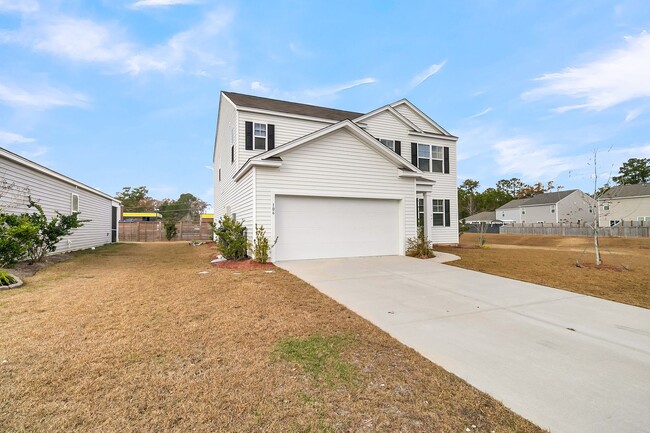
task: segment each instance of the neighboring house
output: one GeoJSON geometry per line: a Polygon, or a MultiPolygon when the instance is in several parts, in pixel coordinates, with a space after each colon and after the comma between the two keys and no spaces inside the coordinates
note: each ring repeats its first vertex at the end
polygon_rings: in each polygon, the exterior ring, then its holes
{"type": "Polygon", "coordinates": [[[501,221],[496,219],[496,211],[485,211],[477,214],[471,215],[464,219],[465,224],[479,224],[484,223],[488,224],[497,223],[501,223],[501,221]]]}
{"type": "Polygon", "coordinates": [[[599,212],[599,226],[612,226],[625,221],[634,221],[638,222],[642,221],[650,226],[650,184],[623,185],[615,186],[606,191],[602,196],[598,198],[599,212]]]}
{"type": "Polygon", "coordinates": [[[5,193],[9,188],[11,192],[0,197],[0,207],[5,212],[17,214],[37,211],[27,207],[27,201],[24,192],[28,192],[32,199],[40,205],[48,219],[55,217],[57,211],[63,214],[80,213],[80,220],[90,220],[81,227],[73,230],[72,234],[64,238],[57,246],[56,253],[99,246],[105,244],[118,241],[118,222],[120,202],[109,195],[81,183],[0,147],[0,175],[5,193]],[[18,195],[15,191],[22,191],[18,195]]]}
{"type": "Polygon", "coordinates": [[[214,215],[215,214],[211,213],[200,214],[200,223],[202,224],[206,224],[213,223],[214,221],[214,215]]]}
{"type": "Polygon", "coordinates": [[[141,222],[160,221],[162,218],[162,214],[155,212],[123,212],[122,217],[122,221],[127,222],[141,222]]]}
{"type": "Polygon", "coordinates": [[[541,194],[529,198],[513,200],[496,210],[496,218],[506,223],[581,223],[593,221],[596,201],[588,195],[579,190],[572,190],[552,192],[541,194]]]}
{"type": "Polygon", "coordinates": [[[253,239],[256,226],[263,225],[270,240],[279,239],[272,251],[272,261],[280,260],[405,254],[406,239],[416,237],[418,223],[422,225],[428,238],[435,243],[458,243],[456,175],[456,138],[450,134],[405,99],[382,107],[365,114],[227,92],[221,92],[214,153],[215,191],[215,219],[227,214],[244,221],[249,238],[253,239]]]}

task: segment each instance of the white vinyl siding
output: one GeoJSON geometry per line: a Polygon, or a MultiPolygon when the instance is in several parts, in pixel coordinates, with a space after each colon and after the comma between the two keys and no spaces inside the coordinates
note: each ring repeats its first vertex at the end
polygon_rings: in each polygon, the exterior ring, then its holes
{"type": "Polygon", "coordinates": [[[235,133],[237,124],[237,112],[233,104],[226,98],[222,95],[220,100],[217,129],[216,133],[215,142],[214,167],[215,167],[214,180],[214,201],[215,223],[226,213],[226,207],[230,205],[236,194],[235,185],[233,178],[238,168],[236,163],[231,163],[231,147],[234,139],[235,162],[239,153],[238,144],[239,136],[235,133]]]}
{"type": "Polygon", "coordinates": [[[310,120],[291,118],[278,115],[256,113],[244,111],[238,112],[238,137],[239,143],[238,147],[237,164],[239,168],[250,158],[263,152],[263,150],[245,150],[245,122],[249,121],[254,123],[271,124],[275,125],[274,132],[274,145],[276,148],[282,145],[308,134],[329,126],[332,122],[310,120]]]}
{"type": "Polygon", "coordinates": [[[424,119],[417,113],[405,104],[401,104],[397,106],[396,105],[395,110],[421,129],[426,132],[443,133],[439,129],[432,125],[425,119],[424,119]]]}
{"type": "Polygon", "coordinates": [[[416,219],[414,203],[415,193],[415,183],[413,179],[398,177],[399,171],[393,164],[345,131],[339,130],[282,155],[282,166],[278,168],[255,167],[256,177],[256,224],[265,226],[272,239],[275,234],[274,221],[274,201],[276,195],[290,195],[387,199],[400,200],[400,223],[402,236],[400,248],[403,255],[405,238],[415,236],[416,226],[416,219]]]}
{"type": "MultiPolygon", "coordinates": [[[[84,226],[74,230],[72,235],[65,237],[57,246],[57,253],[99,246],[111,242],[112,223],[111,218],[113,204],[119,204],[109,198],[97,194],[47,174],[0,156],[0,175],[19,188],[29,187],[29,193],[36,202],[41,205],[48,220],[56,216],[56,211],[68,215],[72,213],[72,198],[73,194],[78,196],[80,207],[79,219],[84,220],[90,220],[84,226]]],[[[0,202],[0,206],[5,212],[12,213],[36,212],[36,209],[28,208],[26,200],[18,201],[4,197],[0,202]]]]}
{"type": "Polygon", "coordinates": [[[599,200],[600,212],[599,214],[601,226],[607,226],[609,220],[632,221],[638,221],[638,217],[645,217],[650,214],[650,196],[643,197],[631,197],[621,198],[603,199],[599,200]],[[604,210],[604,204],[610,205],[608,210],[604,210]]]}

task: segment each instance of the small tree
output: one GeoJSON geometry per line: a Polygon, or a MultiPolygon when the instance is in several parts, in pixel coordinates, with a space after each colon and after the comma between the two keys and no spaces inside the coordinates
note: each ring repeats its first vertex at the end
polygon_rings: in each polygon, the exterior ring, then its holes
{"type": "Polygon", "coordinates": [[[489,224],[483,221],[481,221],[478,225],[477,229],[478,231],[479,236],[478,241],[478,246],[482,248],[485,246],[486,242],[485,234],[488,230],[489,224]]]}
{"type": "Polygon", "coordinates": [[[0,213],[0,267],[10,266],[14,264],[25,256],[29,246],[38,234],[38,228],[33,223],[27,214],[18,215],[12,214],[0,213]]]}
{"type": "Polygon", "coordinates": [[[417,235],[415,238],[411,238],[407,239],[406,255],[411,257],[422,258],[431,258],[436,256],[433,250],[433,246],[432,242],[428,240],[424,232],[424,228],[422,226],[418,226],[417,235]]]}
{"type": "Polygon", "coordinates": [[[62,240],[64,236],[70,235],[73,229],[82,227],[84,222],[87,222],[91,220],[79,220],[76,212],[69,215],[64,215],[57,211],[57,216],[48,221],[41,206],[29,197],[28,208],[34,208],[38,211],[30,214],[22,214],[27,216],[36,229],[34,236],[27,245],[27,254],[30,264],[41,261],[46,254],[56,250],[56,244],[62,240]]]}
{"type": "Polygon", "coordinates": [[[256,233],[253,245],[253,250],[254,260],[258,262],[263,264],[268,262],[269,258],[270,249],[274,247],[277,242],[278,238],[277,237],[271,246],[266,235],[263,225],[256,227],[256,233]]]}
{"type": "Polygon", "coordinates": [[[177,235],[177,230],[175,221],[173,221],[167,220],[169,221],[165,221],[164,226],[166,238],[169,242],[170,241],[177,235]]]}
{"type": "Polygon", "coordinates": [[[243,222],[240,222],[228,215],[225,215],[219,219],[218,226],[213,225],[213,231],[217,238],[217,244],[219,249],[224,257],[229,260],[241,260],[246,258],[250,243],[248,240],[243,222]]]}

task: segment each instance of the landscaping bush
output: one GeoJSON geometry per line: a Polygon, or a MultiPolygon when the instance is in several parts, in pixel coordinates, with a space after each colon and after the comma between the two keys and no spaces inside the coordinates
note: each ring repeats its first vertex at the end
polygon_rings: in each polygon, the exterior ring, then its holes
{"type": "Polygon", "coordinates": [[[177,234],[176,222],[174,221],[166,221],[164,224],[166,239],[169,241],[174,238],[177,234]]]}
{"type": "Polygon", "coordinates": [[[228,215],[225,215],[219,219],[218,226],[213,225],[213,231],[217,239],[217,245],[223,257],[229,260],[241,260],[247,258],[247,252],[250,246],[243,223],[236,220],[228,215]]]}
{"type": "Polygon", "coordinates": [[[27,253],[28,247],[37,236],[38,232],[38,227],[34,224],[27,214],[17,215],[0,213],[0,267],[11,266],[24,257],[27,253]]]}
{"type": "Polygon", "coordinates": [[[271,246],[268,239],[266,236],[265,230],[263,226],[256,227],[256,233],[253,245],[253,250],[254,260],[259,263],[263,264],[268,262],[269,258],[270,249],[276,244],[278,239],[277,237],[271,246]]]}
{"type": "Polygon", "coordinates": [[[417,237],[413,238],[408,238],[407,243],[406,255],[411,257],[422,258],[431,258],[436,256],[433,250],[433,244],[426,238],[423,227],[418,227],[417,237]]]}

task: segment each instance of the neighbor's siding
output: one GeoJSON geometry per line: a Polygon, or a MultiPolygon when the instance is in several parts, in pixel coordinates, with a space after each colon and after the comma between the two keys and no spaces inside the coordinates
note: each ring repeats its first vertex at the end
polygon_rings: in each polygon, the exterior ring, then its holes
{"type": "Polygon", "coordinates": [[[560,223],[592,222],[594,219],[594,214],[596,203],[594,199],[580,190],[577,190],[557,203],[558,221],[560,223]]]}
{"type": "MultiPolygon", "coordinates": [[[[431,199],[450,199],[451,221],[451,227],[433,227],[433,221],[430,213],[431,203],[428,204],[429,239],[435,243],[448,243],[453,244],[458,243],[458,212],[456,148],[456,143],[452,141],[432,138],[409,136],[409,127],[389,112],[382,111],[364,120],[366,131],[378,139],[382,138],[401,141],[401,156],[411,163],[411,143],[430,144],[449,148],[450,174],[438,173],[425,173],[424,177],[435,181],[433,192],[429,195],[431,199]]],[[[405,105],[400,105],[421,122],[425,122],[422,118],[405,105]]],[[[433,126],[424,129],[432,130],[433,126]]]]}
{"type": "Polygon", "coordinates": [[[639,217],[650,217],[650,196],[645,197],[638,197],[605,199],[599,200],[599,226],[604,227],[610,226],[610,220],[633,221],[637,221],[639,217]],[[604,209],[604,204],[609,204],[609,210],[604,209]]]}
{"type": "Polygon", "coordinates": [[[238,128],[239,150],[238,163],[240,167],[249,159],[263,152],[260,150],[245,150],[245,122],[250,121],[256,123],[263,123],[275,125],[275,147],[278,147],[289,142],[330,125],[336,122],[321,121],[293,118],[268,114],[255,113],[244,111],[239,111],[238,120],[238,128]]]}
{"type": "Polygon", "coordinates": [[[517,207],[518,208],[497,209],[496,214],[496,219],[504,221],[511,221],[517,223],[521,223],[521,208],[517,207]]]}
{"type": "Polygon", "coordinates": [[[551,213],[551,207],[555,205],[547,204],[542,205],[530,206],[521,207],[526,212],[522,216],[522,223],[537,223],[541,222],[546,223],[556,223],[556,213],[551,213]]]}
{"type": "Polygon", "coordinates": [[[402,198],[402,213],[404,232],[404,239],[415,236],[416,228],[415,205],[415,183],[414,179],[398,178],[399,171],[395,166],[366,145],[361,143],[347,131],[338,130],[304,146],[299,147],[282,155],[283,162],[281,168],[256,167],[256,223],[265,227],[270,238],[276,234],[273,225],[274,194],[378,198],[402,198]]]}
{"type": "MultiPolygon", "coordinates": [[[[13,161],[0,156],[0,176],[10,183],[15,183],[17,188],[28,187],[30,196],[41,205],[48,219],[55,217],[57,211],[68,216],[71,212],[71,201],[73,192],[79,196],[80,219],[89,221],[84,223],[83,227],[74,230],[72,235],[65,237],[57,246],[56,252],[62,252],[88,248],[102,245],[111,242],[111,226],[112,200],[101,196],[13,161]]],[[[0,207],[5,212],[18,214],[27,212],[31,213],[37,211],[32,208],[28,208],[26,200],[16,200],[6,196],[0,199],[0,207]]]]}

